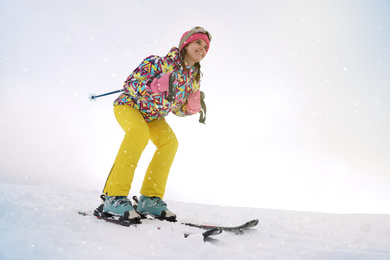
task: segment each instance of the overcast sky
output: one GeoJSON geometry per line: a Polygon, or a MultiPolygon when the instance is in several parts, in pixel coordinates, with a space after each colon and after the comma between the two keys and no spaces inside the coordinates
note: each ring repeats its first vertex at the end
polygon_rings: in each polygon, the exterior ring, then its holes
{"type": "MultiPolygon", "coordinates": [[[[167,119],[179,139],[179,150],[170,175],[165,199],[198,203],[339,213],[390,213],[390,56],[390,3],[384,0],[308,1],[198,1],[187,3],[183,1],[99,1],[0,0],[0,181],[35,185],[40,184],[101,191],[124,134],[114,118],[112,104],[117,95],[105,97],[92,103],[87,99],[90,93],[100,94],[122,88],[123,82],[143,58],[153,54],[163,56],[178,43],[182,34],[196,25],[205,27],[213,37],[208,55],[202,62],[203,78],[201,88],[205,93],[208,110],[206,125],[198,124],[198,116],[180,118],[170,115],[167,119]]],[[[145,170],[155,150],[151,142],[140,160],[130,195],[138,195],[145,170]]]]}

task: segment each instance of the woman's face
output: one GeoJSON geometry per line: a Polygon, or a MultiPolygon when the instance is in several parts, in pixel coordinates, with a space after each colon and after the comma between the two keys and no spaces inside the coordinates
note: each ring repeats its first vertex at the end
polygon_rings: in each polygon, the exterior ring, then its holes
{"type": "Polygon", "coordinates": [[[186,51],[184,59],[189,66],[194,66],[195,63],[199,62],[206,56],[207,50],[208,47],[206,42],[205,41],[201,39],[197,39],[186,46],[186,51]]]}

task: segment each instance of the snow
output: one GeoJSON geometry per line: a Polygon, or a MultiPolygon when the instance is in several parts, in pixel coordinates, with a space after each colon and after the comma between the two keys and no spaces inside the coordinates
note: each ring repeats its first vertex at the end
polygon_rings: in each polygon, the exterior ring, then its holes
{"type": "Polygon", "coordinates": [[[10,183],[0,183],[0,259],[154,259],[306,259],[390,259],[390,215],[348,214],[335,214],[252,208],[226,207],[185,203],[176,201],[167,201],[171,210],[177,213],[180,222],[191,222],[207,224],[237,225],[257,217],[260,221],[258,226],[244,235],[237,235],[226,233],[216,236],[218,243],[204,243],[199,230],[175,223],[161,222],[157,224],[142,225],[137,227],[125,227],[104,222],[92,216],[80,216],[77,211],[91,211],[100,203],[99,198],[100,192],[96,190],[75,190],[50,186],[37,185],[33,186],[10,183]],[[195,234],[184,239],[183,232],[191,232],[195,234]]]}

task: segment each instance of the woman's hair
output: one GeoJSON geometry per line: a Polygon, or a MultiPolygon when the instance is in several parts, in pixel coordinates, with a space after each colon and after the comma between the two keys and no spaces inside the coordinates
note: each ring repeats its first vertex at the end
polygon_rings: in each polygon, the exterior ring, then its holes
{"type": "MultiPolygon", "coordinates": [[[[194,66],[198,69],[198,72],[195,76],[196,81],[199,82],[200,82],[201,70],[200,71],[201,66],[199,62],[196,62],[194,66]]],[[[186,48],[183,48],[181,52],[181,55],[182,59],[181,64],[184,69],[185,70],[186,70],[185,61],[184,62],[184,57],[186,53],[186,48]]]]}

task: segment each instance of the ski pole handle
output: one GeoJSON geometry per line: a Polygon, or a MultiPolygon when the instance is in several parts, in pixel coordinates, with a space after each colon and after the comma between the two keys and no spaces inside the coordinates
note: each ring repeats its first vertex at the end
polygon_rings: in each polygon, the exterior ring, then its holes
{"type": "Polygon", "coordinates": [[[176,92],[175,88],[177,81],[176,73],[171,73],[171,75],[169,77],[169,92],[167,98],[166,96],[167,101],[172,102],[174,102],[175,98],[176,92]]]}
{"type": "Polygon", "coordinates": [[[91,101],[96,101],[97,98],[113,94],[122,92],[125,90],[123,89],[119,90],[118,90],[111,92],[106,93],[99,95],[97,95],[93,93],[90,94],[89,99],[91,101]]]}

